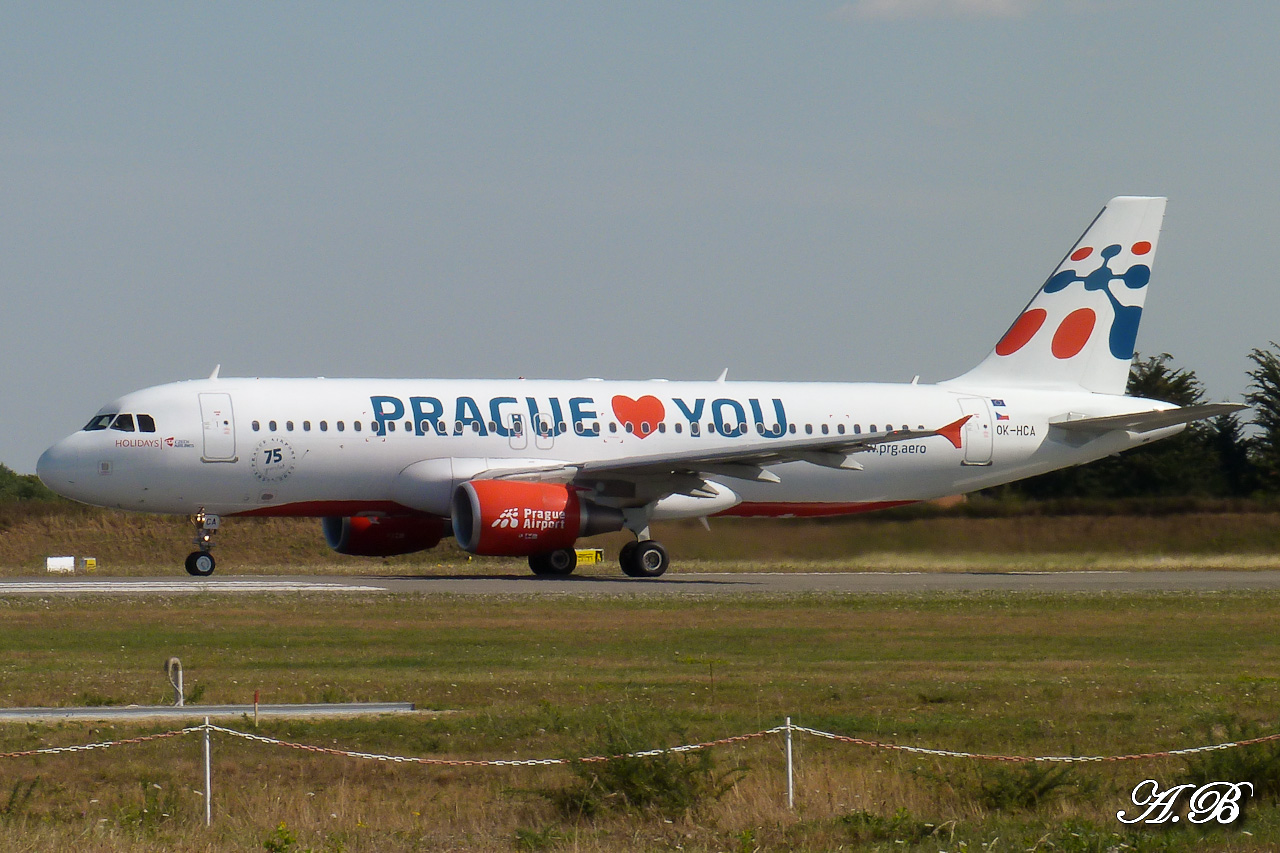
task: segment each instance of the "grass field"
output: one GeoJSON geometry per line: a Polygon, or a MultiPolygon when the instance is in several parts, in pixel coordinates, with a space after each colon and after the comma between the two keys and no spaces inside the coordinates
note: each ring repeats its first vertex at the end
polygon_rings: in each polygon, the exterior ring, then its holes
{"type": "MultiPolygon", "coordinates": [[[[307,743],[412,755],[469,758],[574,756],[721,737],[776,726],[788,715],[804,725],[906,744],[1009,754],[1122,753],[1197,745],[1252,731],[1276,731],[1280,683],[1280,595],[976,595],[654,600],[304,596],[0,601],[0,687],[6,705],[160,703],[169,696],[160,663],[178,654],[199,702],[296,701],[403,700],[450,713],[354,720],[262,722],[261,733],[307,743]]],[[[774,737],[716,749],[712,768],[677,764],[587,783],[566,769],[429,768],[374,764],[215,738],[215,827],[203,829],[198,738],[190,737],[89,754],[0,760],[0,848],[8,850],[596,850],[941,850],[1274,849],[1280,842],[1274,787],[1253,803],[1242,826],[1127,830],[1115,818],[1135,784],[1149,777],[1173,785],[1197,768],[1173,759],[1082,767],[1057,776],[954,759],[918,758],[797,737],[797,810],[786,810],[781,739],[774,737]],[[621,804],[641,782],[673,796],[636,808],[621,804]],[[597,812],[582,818],[570,806],[586,791],[597,812]]],[[[0,752],[137,735],[169,727],[69,724],[0,726],[0,752]]],[[[1280,779],[1280,752],[1264,745],[1209,769],[1232,781],[1280,779]]]]}
{"type": "MultiPolygon", "coordinates": [[[[464,758],[572,757],[718,738],[795,722],[864,738],[965,751],[1026,755],[1147,752],[1280,731],[1280,596],[1268,594],[1070,595],[957,595],[646,599],[315,595],[117,599],[0,599],[0,693],[6,706],[165,703],[171,694],[160,665],[171,654],[182,658],[193,703],[306,701],[407,700],[438,713],[354,720],[263,721],[259,732],[307,744],[420,756],[464,758]]],[[[602,777],[562,768],[484,769],[372,764],[215,737],[214,828],[204,829],[199,739],[191,736],[85,754],[0,760],[0,850],[154,851],[679,850],[1266,850],[1280,848],[1280,748],[1264,746],[1215,754],[1218,764],[1172,759],[1045,770],[884,752],[797,736],[797,810],[785,808],[782,740],[776,736],[714,749],[706,766],[694,758],[619,765],[602,777]],[[1136,783],[1152,777],[1166,786],[1205,776],[1260,785],[1243,824],[1227,828],[1125,828],[1115,818],[1136,783]]],[[[829,522],[713,520],[710,534],[695,524],[665,525],[657,533],[675,555],[672,571],[755,571],[1280,568],[1280,515],[1264,506],[1194,505],[1114,515],[1065,506],[1054,512],[912,511],[829,522]]],[[[0,505],[0,575],[36,575],[49,555],[97,556],[104,575],[180,575],[190,533],[183,521],[54,504],[0,505]]],[[[313,520],[230,520],[218,539],[219,574],[525,572],[522,560],[471,561],[454,547],[382,561],[332,555],[313,520]]],[[[150,734],[175,726],[63,723],[0,726],[2,752],[150,734]]],[[[614,575],[620,537],[600,537],[610,562],[587,573],[614,575]]]]}

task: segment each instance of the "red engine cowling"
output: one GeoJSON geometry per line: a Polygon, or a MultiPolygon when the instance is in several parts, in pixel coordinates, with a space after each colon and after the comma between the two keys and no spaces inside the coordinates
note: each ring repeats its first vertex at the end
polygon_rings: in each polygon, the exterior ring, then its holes
{"type": "Polygon", "coordinates": [[[576,491],[564,485],[491,480],[476,480],[461,484],[455,490],[452,502],[452,521],[454,534],[463,549],[475,554],[499,556],[526,556],[572,547],[578,538],[622,529],[623,517],[620,511],[580,499],[576,491]]]}
{"type": "Polygon", "coordinates": [[[441,541],[447,530],[446,520],[430,517],[357,517],[326,517],[322,519],[322,528],[327,544],[337,553],[355,556],[382,557],[406,554],[432,548],[441,541]]]}

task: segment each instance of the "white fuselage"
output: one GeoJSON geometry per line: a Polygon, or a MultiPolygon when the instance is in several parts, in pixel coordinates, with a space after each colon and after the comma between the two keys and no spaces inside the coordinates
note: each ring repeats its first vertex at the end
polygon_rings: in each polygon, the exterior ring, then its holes
{"type": "Polygon", "coordinates": [[[177,382],[130,393],[100,410],[102,414],[132,413],[133,431],[107,426],[75,433],[51,447],[39,461],[39,476],[50,488],[82,502],[127,510],[182,514],[341,516],[417,512],[446,517],[453,486],[484,471],[546,463],[610,460],[722,448],[799,438],[864,434],[891,429],[937,428],[969,415],[957,447],[941,435],[879,445],[855,454],[857,471],[792,460],[769,468],[777,483],[715,476],[737,499],[715,504],[715,512],[743,515],[833,515],[962,493],[1081,463],[1174,434],[1181,425],[1135,435],[1120,429],[1086,438],[1049,426],[1066,415],[1097,417],[1168,407],[1154,401],[1083,392],[1018,389],[964,389],[943,385],[730,382],[340,379],[223,379],[177,382]]]}

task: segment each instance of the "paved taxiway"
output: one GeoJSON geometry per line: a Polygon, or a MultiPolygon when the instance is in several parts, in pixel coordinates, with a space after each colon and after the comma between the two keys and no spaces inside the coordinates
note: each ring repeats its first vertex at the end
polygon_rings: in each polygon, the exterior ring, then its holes
{"type": "Polygon", "coordinates": [[[776,594],[883,594],[1005,591],[1010,592],[1199,592],[1280,590],[1280,571],[1187,570],[1183,571],[974,572],[806,573],[672,573],[658,579],[598,577],[540,578],[525,574],[380,577],[371,576],[323,577],[276,576],[189,578],[0,578],[0,598],[19,596],[109,595],[242,594],[271,593],[501,595],[646,596],[776,594]]]}

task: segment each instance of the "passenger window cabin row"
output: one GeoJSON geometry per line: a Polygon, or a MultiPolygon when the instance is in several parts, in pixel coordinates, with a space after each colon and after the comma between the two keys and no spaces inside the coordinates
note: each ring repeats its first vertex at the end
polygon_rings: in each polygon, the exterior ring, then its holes
{"type": "MultiPolygon", "coordinates": [[[[267,431],[274,432],[279,431],[281,425],[275,420],[269,420],[266,425],[267,431]]],[[[345,432],[347,422],[340,420],[333,423],[337,432],[345,432]]],[[[331,428],[328,420],[320,420],[318,424],[319,431],[326,432],[331,428]]],[[[312,430],[312,422],[304,419],[301,423],[301,431],[308,432],[312,430]]],[[[284,430],[291,432],[295,430],[295,421],[289,420],[283,423],[284,430]]],[[[253,420],[251,424],[252,431],[258,432],[262,430],[262,423],[258,420],[253,420]]],[[[362,431],[362,421],[352,421],[352,429],[357,432],[362,431]]],[[[377,421],[371,421],[368,428],[373,432],[377,432],[377,421]]]]}
{"type": "MultiPolygon", "coordinates": [[[[423,420],[419,425],[419,434],[449,435],[447,422],[423,420]]],[[[477,420],[463,421],[454,422],[453,435],[459,435],[468,430],[479,434],[486,425],[477,420]]],[[[289,420],[283,421],[270,420],[265,424],[268,432],[295,431],[295,421],[289,420]]],[[[658,423],[654,429],[648,422],[642,422],[639,430],[644,436],[654,432],[665,434],[669,428],[665,422],[658,423]]],[[[835,425],[835,435],[862,435],[862,424],[853,424],[851,432],[841,423],[835,425]]],[[[576,423],[575,430],[579,435],[598,434],[599,424],[576,423]]],[[[728,436],[746,435],[748,424],[740,423],[735,426],[725,425],[728,436]]],[[[533,431],[545,438],[553,433],[552,423],[539,423],[533,431]]],[[[523,436],[523,425],[517,420],[506,427],[508,435],[523,436]]],[[[701,434],[701,425],[695,422],[689,425],[689,434],[696,437],[701,434]]],[[[569,432],[565,422],[555,424],[554,434],[559,435],[569,432]]],[[[320,432],[328,432],[331,426],[327,420],[320,420],[317,425],[320,432]]],[[[312,431],[312,420],[303,420],[300,424],[301,432],[312,431]]],[[[487,424],[488,434],[499,433],[498,424],[491,420],[487,424]]],[[[820,435],[832,435],[830,424],[819,424],[820,435]]],[[[404,433],[414,433],[414,421],[403,421],[404,433]]],[[[339,420],[333,423],[336,432],[346,431],[346,421],[339,420]]],[[[814,435],[814,424],[808,423],[803,425],[804,435],[814,435]]],[[[620,425],[615,422],[608,422],[608,433],[617,434],[620,425]]],[[[254,432],[262,431],[264,425],[258,420],[252,420],[251,427],[254,432]]],[[[362,421],[351,421],[353,431],[362,432],[364,425],[362,421]]],[[[389,421],[385,425],[388,433],[397,432],[397,422],[389,421]]],[[[368,426],[369,432],[378,433],[378,421],[369,421],[368,426]]],[[[682,434],[684,425],[678,421],[672,428],[676,434],[682,434]]],[[[621,426],[628,435],[636,430],[630,422],[621,426]]],[[[755,423],[756,431],[763,434],[769,429],[762,423],[755,423]]],[[[715,423],[706,423],[707,434],[716,434],[715,423]]],[[[788,424],[787,431],[794,436],[798,431],[797,424],[788,424]]],[[[885,424],[884,432],[899,430],[898,426],[885,424]]],[[[877,424],[869,424],[869,434],[877,433],[877,424]]],[[[909,425],[903,424],[900,430],[910,430],[909,425]]],[[[917,429],[924,430],[921,424],[917,429]]]]}
{"type": "MultiPolygon", "coordinates": [[[[105,413],[96,415],[83,429],[88,432],[109,429],[126,432],[156,433],[155,419],[149,414],[105,413]]],[[[540,436],[560,435],[569,431],[565,422],[553,425],[548,421],[538,421],[533,431],[540,436]]],[[[419,434],[449,435],[447,422],[423,420],[419,425],[419,434]]],[[[485,425],[475,420],[466,421],[458,420],[453,423],[453,435],[459,435],[468,430],[479,434],[485,425]]],[[[664,434],[669,430],[666,422],[660,422],[655,425],[642,421],[638,431],[644,436],[654,432],[664,434]]],[[[574,424],[578,435],[598,434],[600,427],[598,423],[589,426],[582,422],[574,424]]],[[[508,435],[523,436],[523,421],[518,418],[505,427],[508,435]]],[[[735,426],[725,425],[727,435],[734,436],[747,434],[748,425],[744,422],[735,426]]],[[[689,435],[696,437],[702,433],[701,424],[689,423],[689,435]]],[[[755,423],[757,432],[763,434],[778,429],[776,424],[768,428],[762,423],[755,423]]],[[[265,429],[270,432],[280,431],[281,423],[269,419],[265,429]]],[[[821,435],[831,435],[831,425],[824,423],[817,425],[821,435]]],[[[320,420],[317,424],[319,432],[328,432],[331,426],[327,420],[320,420]]],[[[339,420],[332,424],[336,432],[345,432],[347,423],[339,420]]],[[[293,419],[283,422],[283,431],[292,432],[296,429],[293,419]]],[[[803,424],[804,435],[815,435],[815,424],[803,424]]],[[[835,424],[835,435],[847,435],[846,424],[835,424]]],[[[357,420],[351,422],[352,431],[362,432],[365,423],[357,420]]],[[[414,433],[414,421],[403,421],[404,433],[414,433]]],[[[312,431],[312,421],[304,420],[300,422],[301,432],[312,431]]],[[[608,422],[609,434],[616,434],[620,429],[618,422],[608,422]]],[[[499,433],[498,424],[489,420],[487,427],[490,434],[499,433]]],[[[675,422],[671,429],[677,434],[683,434],[684,423],[675,422]]],[[[629,434],[636,432],[632,423],[625,423],[620,428],[629,434]]],[[[786,426],[789,434],[796,435],[799,429],[794,422],[786,426]]],[[[854,423],[851,431],[853,435],[862,435],[862,425],[854,423]]],[[[259,420],[252,420],[252,431],[260,431],[264,428],[259,420]]],[[[378,433],[378,421],[369,421],[368,426],[370,432],[378,433]]],[[[387,432],[396,432],[398,422],[386,422],[387,432]]],[[[706,434],[716,434],[715,423],[706,423],[706,434]]],[[[900,428],[886,423],[884,431],[889,432],[900,428]]],[[[875,435],[878,425],[870,423],[869,432],[875,435]]],[[[900,429],[907,430],[910,426],[903,424],[900,429]]]]}

